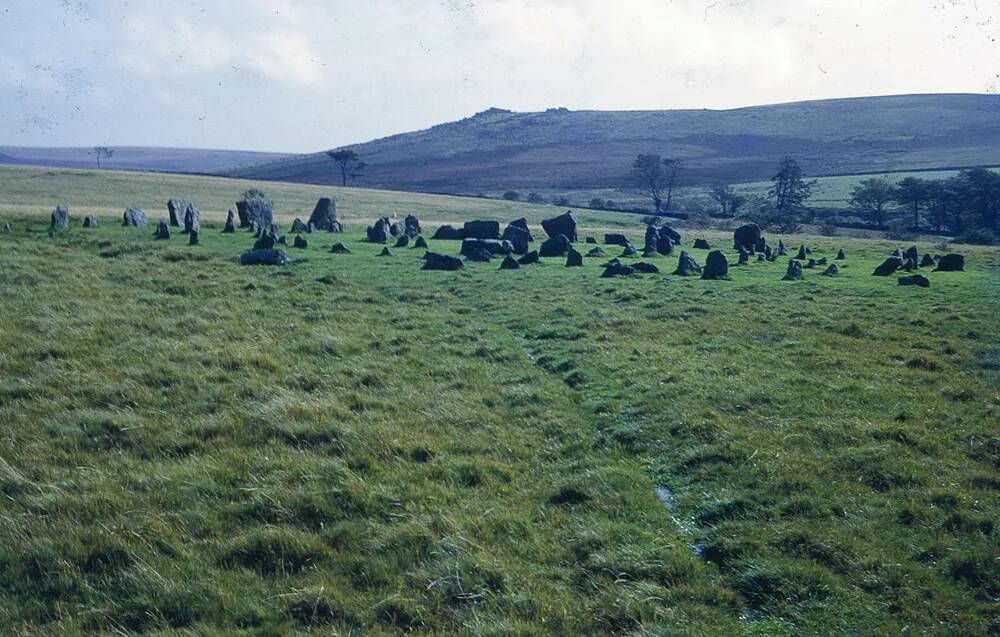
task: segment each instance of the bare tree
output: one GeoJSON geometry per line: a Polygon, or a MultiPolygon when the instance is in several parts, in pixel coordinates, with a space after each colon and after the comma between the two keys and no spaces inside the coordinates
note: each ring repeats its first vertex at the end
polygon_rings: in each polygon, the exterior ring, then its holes
{"type": "Polygon", "coordinates": [[[98,146],[93,148],[91,154],[94,154],[96,156],[97,166],[99,170],[101,167],[101,160],[102,156],[109,159],[113,156],[114,149],[109,147],[103,146],[98,146]]]}
{"type": "Polygon", "coordinates": [[[654,214],[658,214],[662,206],[662,193],[667,181],[661,156],[656,154],[640,154],[635,159],[629,176],[632,182],[643,189],[653,199],[654,209],[654,214]]]}
{"type": "Polygon", "coordinates": [[[678,172],[683,168],[683,162],[679,159],[664,159],[663,163],[666,180],[666,198],[664,208],[668,212],[671,208],[673,192],[677,177],[678,172]]]}
{"type": "Polygon", "coordinates": [[[731,217],[735,216],[743,205],[747,201],[746,197],[737,194],[731,185],[727,184],[714,184],[709,191],[709,196],[720,205],[720,214],[725,217],[731,217]]]}
{"type": "Polygon", "coordinates": [[[326,154],[337,164],[342,181],[342,186],[346,186],[348,179],[355,179],[361,176],[366,164],[360,161],[358,156],[354,151],[348,150],[338,150],[336,151],[328,151],[326,154]]]}

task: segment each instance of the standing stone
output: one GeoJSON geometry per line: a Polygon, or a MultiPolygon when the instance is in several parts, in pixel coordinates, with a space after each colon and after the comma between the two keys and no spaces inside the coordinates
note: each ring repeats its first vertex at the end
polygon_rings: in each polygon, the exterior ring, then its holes
{"type": "Polygon", "coordinates": [[[692,276],[701,274],[702,269],[687,252],[682,250],[679,257],[678,265],[673,274],[681,276],[692,276]]]}
{"type": "Polygon", "coordinates": [[[728,279],[728,261],[724,254],[721,250],[713,250],[706,256],[706,263],[701,278],[707,280],[728,279]]]}
{"type": "Polygon", "coordinates": [[[228,212],[226,221],[223,229],[223,233],[234,233],[235,231],[234,215],[231,209],[228,212]]]}
{"type": "Polygon", "coordinates": [[[256,222],[252,222],[247,226],[248,232],[259,238],[260,234],[260,228],[256,222]]]}
{"type": "Polygon", "coordinates": [[[438,240],[463,240],[465,236],[464,230],[446,224],[438,227],[431,239],[438,240]]]}
{"type": "Polygon", "coordinates": [[[421,235],[416,238],[413,248],[420,248],[427,249],[428,247],[427,242],[422,235],[421,235]]]}
{"type": "Polygon", "coordinates": [[[902,259],[896,256],[892,256],[888,258],[873,271],[873,276],[889,276],[904,265],[902,259]]]}
{"type": "Polygon", "coordinates": [[[601,257],[606,255],[605,251],[599,246],[591,249],[585,256],[588,257],[601,257]]]}
{"type": "Polygon", "coordinates": [[[964,271],[964,257],[962,254],[954,253],[943,255],[938,261],[937,266],[934,271],[942,271],[946,272],[953,271],[964,271]]]}
{"type": "Polygon", "coordinates": [[[86,215],[83,220],[83,228],[96,228],[98,223],[96,217],[91,215],[86,215]]]}
{"type": "Polygon", "coordinates": [[[660,234],[658,242],[658,251],[660,255],[668,256],[672,253],[673,247],[675,243],[670,237],[660,234]]]}
{"type": "Polygon", "coordinates": [[[634,256],[638,253],[636,249],[632,244],[627,244],[624,248],[623,253],[619,256],[625,257],[629,257],[634,256]]]}
{"type": "Polygon", "coordinates": [[[308,249],[308,242],[304,237],[300,235],[296,235],[293,242],[293,247],[300,249],[308,249]]]}
{"type": "Polygon", "coordinates": [[[913,245],[905,251],[903,255],[904,261],[912,259],[915,264],[919,257],[918,249],[916,245],[913,245]]]}
{"type": "Polygon", "coordinates": [[[757,254],[757,261],[759,262],[763,262],[769,260],[769,258],[768,254],[762,252],[757,254]]]}
{"type": "Polygon", "coordinates": [[[571,245],[569,238],[561,234],[557,234],[544,241],[539,248],[539,256],[546,257],[560,257],[565,256],[571,245]]]}
{"type": "Polygon", "coordinates": [[[250,227],[252,223],[256,223],[259,228],[269,228],[273,223],[273,204],[270,200],[263,197],[251,197],[251,198],[237,202],[237,211],[240,221],[240,227],[250,227]]]}
{"type": "Polygon", "coordinates": [[[510,241],[513,247],[513,251],[517,254],[526,254],[529,248],[529,244],[532,239],[530,233],[525,229],[518,225],[511,223],[505,229],[502,236],[502,240],[510,241]]]}
{"type": "Polygon", "coordinates": [[[416,237],[421,234],[421,228],[419,220],[414,214],[408,214],[404,219],[404,235],[411,239],[416,237]]]}
{"type": "Polygon", "coordinates": [[[500,239],[500,235],[499,222],[490,220],[473,220],[464,223],[463,230],[463,238],[484,239],[500,239]]]}
{"type": "Polygon", "coordinates": [[[381,217],[372,225],[367,227],[367,241],[375,243],[385,243],[391,234],[391,226],[388,217],[381,217]]]}
{"type": "Polygon", "coordinates": [[[351,252],[347,246],[343,242],[338,242],[331,247],[330,252],[336,254],[347,254],[351,252]]]}
{"type": "Polygon", "coordinates": [[[189,232],[189,241],[188,246],[195,246],[199,244],[199,230],[194,229],[189,232]]]}
{"type": "Polygon", "coordinates": [[[911,272],[917,269],[917,263],[915,259],[911,258],[907,258],[904,260],[903,269],[907,272],[911,272]]]}
{"type": "Polygon", "coordinates": [[[179,198],[169,198],[167,204],[169,219],[169,225],[176,227],[182,227],[184,220],[184,215],[188,208],[189,203],[187,200],[179,198]]]}
{"type": "Polygon", "coordinates": [[[581,253],[574,249],[570,248],[567,254],[567,260],[565,266],[568,267],[578,267],[583,265],[583,258],[581,253]]]}
{"type": "Polygon", "coordinates": [[[408,246],[410,238],[407,234],[403,233],[398,238],[394,245],[395,248],[404,248],[408,246]]]}
{"type": "Polygon", "coordinates": [[[520,264],[518,262],[514,257],[510,255],[506,255],[499,268],[501,270],[517,269],[520,268],[520,264]]]}
{"type": "Polygon", "coordinates": [[[383,247],[382,251],[376,256],[383,257],[393,257],[394,255],[388,246],[384,247],[383,247]]]}
{"type": "Polygon", "coordinates": [[[806,248],[803,243],[803,245],[801,245],[795,258],[800,261],[805,261],[807,258],[808,252],[806,248]]]}
{"type": "Polygon", "coordinates": [[[846,259],[846,255],[844,249],[840,248],[837,253],[835,260],[844,260],[846,259]]]}
{"type": "Polygon", "coordinates": [[[128,207],[123,213],[123,217],[122,226],[139,227],[146,227],[148,224],[148,220],[147,216],[143,210],[135,207],[128,207]]]}
{"type": "Polygon", "coordinates": [[[276,241],[276,237],[272,234],[266,234],[258,238],[253,247],[254,250],[268,250],[274,248],[276,241]]]}
{"type": "Polygon", "coordinates": [[[681,241],[681,235],[671,227],[665,224],[662,224],[659,229],[659,233],[661,240],[665,237],[670,239],[672,245],[679,245],[681,241]]]}
{"type": "Polygon", "coordinates": [[[508,228],[512,227],[517,228],[524,231],[528,236],[528,241],[531,242],[534,240],[530,232],[527,221],[524,217],[513,220],[507,226],[508,228]]]}
{"type": "Polygon", "coordinates": [[[342,227],[337,217],[336,204],[335,199],[328,197],[319,198],[308,220],[307,225],[312,224],[316,229],[323,230],[330,232],[342,232],[342,227]]]}
{"type": "Polygon", "coordinates": [[[694,241],[693,248],[698,249],[709,250],[711,249],[710,245],[708,241],[702,238],[699,238],[694,241]]]}
{"type": "Polygon", "coordinates": [[[154,234],[154,238],[158,240],[165,240],[170,238],[170,230],[168,225],[166,221],[160,220],[158,224],[154,234]]]}
{"type": "MultiPolygon", "coordinates": [[[[306,224],[306,233],[310,234],[314,234],[317,230],[315,224],[311,222],[306,224]]],[[[332,232],[340,232],[339,226],[340,226],[339,222],[337,223],[338,229],[332,232]]]]}
{"type": "Polygon", "coordinates": [[[635,271],[633,267],[626,265],[616,259],[607,263],[601,277],[604,278],[608,278],[622,276],[628,276],[634,273],[635,271]]]}
{"type": "Polygon", "coordinates": [[[597,242],[596,238],[591,236],[587,236],[585,240],[585,243],[590,244],[596,244],[597,242]]]}
{"type": "Polygon", "coordinates": [[[638,272],[650,274],[654,274],[659,273],[659,268],[654,264],[643,262],[636,262],[638,263],[631,264],[631,266],[635,272],[638,272]]]}
{"type": "Polygon", "coordinates": [[[615,245],[626,246],[631,244],[625,235],[620,233],[606,233],[604,236],[604,245],[615,245]]]}
{"type": "Polygon", "coordinates": [[[403,223],[398,221],[390,224],[390,235],[394,237],[399,237],[405,235],[405,227],[403,223]]]}
{"type": "Polygon", "coordinates": [[[787,250],[785,245],[784,245],[782,240],[779,239],[777,247],[775,252],[776,256],[783,256],[787,254],[787,250]]]}
{"type": "Polygon", "coordinates": [[[803,271],[801,262],[794,259],[789,260],[786,272],[782,280],[798,280],[803,278],[803,271]]]}
{"type": "Polygon", "coordinates": [[[183,234],[200,231],[200,210],[193,203],[189,203],[187,210],[184,212],[183,223],[183,234]]]}
{"type": "Polygon", "coordinates": [[[301,219],[296,217],[293,221],[291,226],[290,233],[296,234],[307,233],[309,229],[306,223],[304,223],[301,219]]]}
{"type": "Polygon", "coordinates": [[[69,224],[69,207],[65,204],[58,204],[51,214],[50,228],[68,228],[69,224]]]}
{"type": "Polygon", "coordinates": [[[567,211],[566,213],[550,219],[543,220],[541,224],[547,235],[551,238],[560,235],[564,236],[571,242],[577,241],[577,220],[571,211],[567,211]]]}
{"type": "Polygon", "coordinates": [[[936,265],[936,263],[933,257],[930,253],[925,253],[920,263],[920,267],[930,267],[936,265]]]}
{"type": "Polygon", "coordinates": [[[9,234],[13,232],[11,224],[9,222],[5,222],[3,226],[2,231],[0,231],[0,233],[5,234],[9,234]]]}
{"type": "Polygon", "coordinates": [[[822,274],[826,276],[837,276],[839,273],[839,269],[838,264],[834,263],[830,264],[822,274]]]}
{"type": "Polygon", "coordinates": [[[473,249],[466,254],[466,260],[474,262],[488,262],[492,259],[492,254],[488,249],[478,247],[473,249]]]}
{"type": "Polygon", "coordinates": [[[742,248],[748,252],[754,251],[763,252],[763,246],[758,250],[758,244],[762,239],[762,235],[760,227],[755,222],[738,227],[734,232],[734,249],[742,248]]]}
{"type": "Polygon", "coordinates": [[[647,225],[646,227],[644,239],[644,252],[650,251],[654,251],[658,252],[659,242],[659,236],[656,227],[652,225],[647,225]]]}
{"type": "Polygon", "coordinates": [[[739,254],[738,265],[747,265],[749,257],[749,252],[741,245],[739,245],[739,254]]]}

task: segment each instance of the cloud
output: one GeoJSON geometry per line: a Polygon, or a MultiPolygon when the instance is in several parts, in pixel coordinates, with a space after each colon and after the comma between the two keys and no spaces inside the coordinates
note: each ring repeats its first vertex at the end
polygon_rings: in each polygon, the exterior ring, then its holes
{"type": "Polygon", "coordinates": [[[988,1],[958,0],[938,3],[903,0],[659,0],[368,0],[359,3],[310,0],[105,0],[101,2],[6,0],[0,23],[0,116],[19,123],[43,116],[47,125],[5,132],[5,143],[91,144],[96,142],[233,147],[304,151],[356,142],[462,117],[492,105],[529,111],[554,106],[601,109],[733,107],[742,105],[839,96],[912,92],[979,92],[997,89],[1000,30],[988,1]]]}

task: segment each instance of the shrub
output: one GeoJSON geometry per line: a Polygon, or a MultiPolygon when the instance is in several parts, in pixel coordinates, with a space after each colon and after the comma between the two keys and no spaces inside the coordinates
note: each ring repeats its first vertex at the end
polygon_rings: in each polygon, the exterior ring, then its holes
{"type": "Polygon", "coordinates": [[[562,196],[555,199],[554,202],[555,205],[561,207],[566,207],[570,206],[570,202],[567,197],[562,196]]]}
{"type": "Polygon", "coordinates": [[[916,238],[917,234],[912,228],[908,222],[903,220],[896,220],[887,224],[888,228],[885,232],[885,238],[900,241],[910,241],[916,238]]]}
{"type": "Polygon", "coordinates": [[[603,200],[599,198],[592,198],[589,203],[589,207],[593,209],[601,209],[605,207],[605,204],[603,200]]]}
{"type": "Polygon", "coordinates": [[[830,237],[837,236],[839,231],[837,227],[831,223],[825,223],[819,226],[819,231],[821,235],[830,237]]]}
{"type": "Polygon", "coordinates": [[[618,209],[618,203],[610,199],[605,202],[605,208],[608,210],[614,210],[618,209]]]}
{"type": "Polygon", "coordinates": [[[531,203],[536,204],[544,203],[544,198],[539,194],[534,192],[530,192],[527,197],[527,202],[531,203]]]}
{"type": "Polygon", "coordinates": [[[1000,241],[995,233],[991,230],[987,228],[977,228],[967,230],[956,237],[955,240],[958,243],[978,245],[995,245],[1000,241]]]}
{"type": "Polygon", "coordinates": [[[516,201],[520,200],[520,193],[516,191],[506,191],[502,196],[503,199],[510,201],[516,201]]]}

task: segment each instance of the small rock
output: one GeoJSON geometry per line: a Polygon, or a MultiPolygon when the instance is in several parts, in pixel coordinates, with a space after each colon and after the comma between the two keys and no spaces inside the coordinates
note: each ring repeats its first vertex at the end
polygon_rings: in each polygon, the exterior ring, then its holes
{"type": "Polygon", "coordinates": [[[501,264],[499,268],[501,270],[516,269],[520,268],[520,264],[518,262],[514,257],[510,255],[506,255],[501,264]]]}
{"type": "Polygon", "coordinates": [[[308,241],[304,237],[300,235],[296,235],[293,242],[293,247],[300,249],[308,249],[308,241]]]}
{"type": "Polygon", "coordinates": [[[892,256],[888,258],[873,271],[873,276],[889,276],[904,265],[902,259],[896,256],[892,256]]]}
{"type": "Polygon", "coordinates": [[[466,255],[466,260],[474,262],[488,262],[492,259],[492,254],[489,250],[478,247],[469,251],[466,255]]]}
{"type": "Polygon", "coordinates": [[[50,228],[68,228],[69,224],[69,207],[65,204],[60,204],[51,212],[50,228]]]}
{"type": "Polygon", "coordinates": [[[922,258],[920,263],[920,267],[931,267],[937,265],[933,257],[930,253],[925,253],[922,258]]]}
{"type": "Polygon", "coordinates": [[[938,260],[937,265],[934,271],[942,271],[946,272],[955,271],[964,271],[964,255],[956,253],[951,253],[943,256],[938,260]]]}
{"type": "Polygon", "coordinates": [[[620,256],[625,257],[629,257],[634,256],[638,253],[636,249],[633,245],[629,244],[625,246],[625,248],[620,256]]]}
{"type": "Polygon", "coordinates": [[[522,265],[539,264],[539,251],[531,251],[517,260],[521,266],[522,265]]]}
{"type": "Polygon", "coordinates": [[[679,257],[678,265],[673,274],[681,276],[692,276],[701,274],[702,270],[701,268],[687,252],[682,250],[679,257]]]}
{"type": "Polygon", "coordinates": [[[603,278],[609,278],[619,276],[628,276],[634,273],[635,271],[633,267],[625,265],[615,260],[607,264],[601,276],[603,278]]]}
{"type": "Polygon", "coordinates": [[[409,244],[410,238],[404,231],[404,234],[400,235],[397,240],[394,246],[396,248],[406,248],[409,244]]]}
{"type": "Polygon", "coordinates": [[[432,237],[435,240],[463,240],[465,237],[464,231],[447,224],[445,225],[439,226],[432,237]]]}
{"type": "Polygon", "coordinates": [[[591,236],[589,236],[585,238],[585,243],[590,244],[596,244],[597,242],[596,238],[591,236]]]}
{"type": "Polygon", "coordinates": [[[241,265],[285,265],[288,261],[287,256],[283,250],[265,249],[260,250],[251,250],[243,253],[240,258],[241,265]]]}
{"type": "Polygon", "coordinates": [[[188,246],[195,246],[199,244],[199,230],[191,230],[189,233],[189,241],[188,246]]]}
{"type": "Polygon", "coordinates": [[[839,273],[839,269],[838,265],[834,263],[829,265],[823,272],[822,274],[826,276],[837,276],[839,273]]]}
{"type": "Polygon", "coordinates": [[[427,241],[425,240],[423,236],[418,236],[414,243],[414,248],[420,248],[427,249],[428,247],[427,241]]]}
{"type": "Polygon", "coordinates": [[[234,233],[236,229],[235,224],[233,211],[230,209],[228,212],[226,221],[222,233],[234,233]]]}
{"type": "Polygon", "coordinates": [[[382,250],[377,256],[382,257],[393,257],[394,255],[390,248],[386,246],[382,250]]]}
{"type": "Polygon", "coordinates": [[[454,271],[462,268],[463,264],[462,260],[456,257],[432,252],[427,252],[424,256],[425,263],[421,268],[425,270],[439,270],[454,271]]]}
{"type": "Polygon", "coordinates": [[[702,238],[699,238],[694,241],[693,248],[698,249],[709,250],[711,249],[710,245],[708,241],[702,238]]]}
{"type": "Polygon", "coordinates": [[[558,234],[549,238],[542,243],[539,250],[539,255],[543,257],[564,257],[572,245],[568,237],[558,234]]]}
{"type": "Polygon", "coordinates": [[[807,248],[803,245],[801,245],[795,258],[800,261],[806,261],[808,253],[807,248]]]}
{"type": "Polygon", "coordinates": [[[842,247],[841,249],[839,249],[835,258],[835,260],[845,260],[846,256],[845,252],[842,247]]]}
{"type": "Polygon", "coordinates": [[[728,261],[723,252],[719,250],[713,250],[706,256],[706,263],[701,278],[704,280],[713,280],[728,279],[728,261]]]}
{"type": "Polygon", "coordinates": [[[9,222],[5,222],[4,224],[1,232],[4,234],[9,234],[13,232],[11,224],[9,222]]]}
{"type": "Polygon", "coordinates": [[[899,285],[910,286],[917,286],[926,288],[930,286],[930,282],[928,278],[920,274],[909,275],[901,277],[897,280],[899,285]]]}
{"type": "Polygon", "coordinates": [[[309,229],[306,223],[305,223],[299,218],[295,218],[292,223],[290,231],[291,233],[296,234],[307,233],[309,229]]]}
{"type": "Polygon", "coordinates": [[[654,264],[639,261],[631,265],[632,269],[636,272],[655,274],[660,272],[659,268],[654,264]]]}
{"type": "Polygon", "coordinates": [[[585,256],[590,257],[602,257],[606,255],[605,251],[599,246],[593,248],[587,252],[585,256]]]}
{"type": "Polygon", "coordinates": [[[620,233],[606,233],[604,236],[604,244],[609,245],[614,245],[627,246],[631,244],[625,235],[620,233]]]}
{"type": "Polygon", "coordinates": [[[96,228],[98,224],[96,216],[88,215],[83,218],[83,228],[96,228]]]}
{"type": "Polygon", "coordinates": [[[336,243],[331,247],[330,252],[336,254],[346,254],[351,252],[347,246],[343,243],[336,243]]]}
{"type": "Polygon", "coordinates": [[[253,249],[256,250],[270,250],[274,248],[277,239],[271,234],[267,234],[260,237],[255,243],[253,249]]]}
{"type": "Polygon", "coordinates": [[[170,230],[165,220],[161,220],[158,224],[154,233],[154,239],[161,240],[165,240],[170,238],[170,230]]]}
{"type": "Polygon", "coordinates": [[[128,207],[123,213],[123,217],[122,226],[139,227],[146,227],[148,224],[148,219],[146,213],[141,209],[133,207],[128,207]]]}

